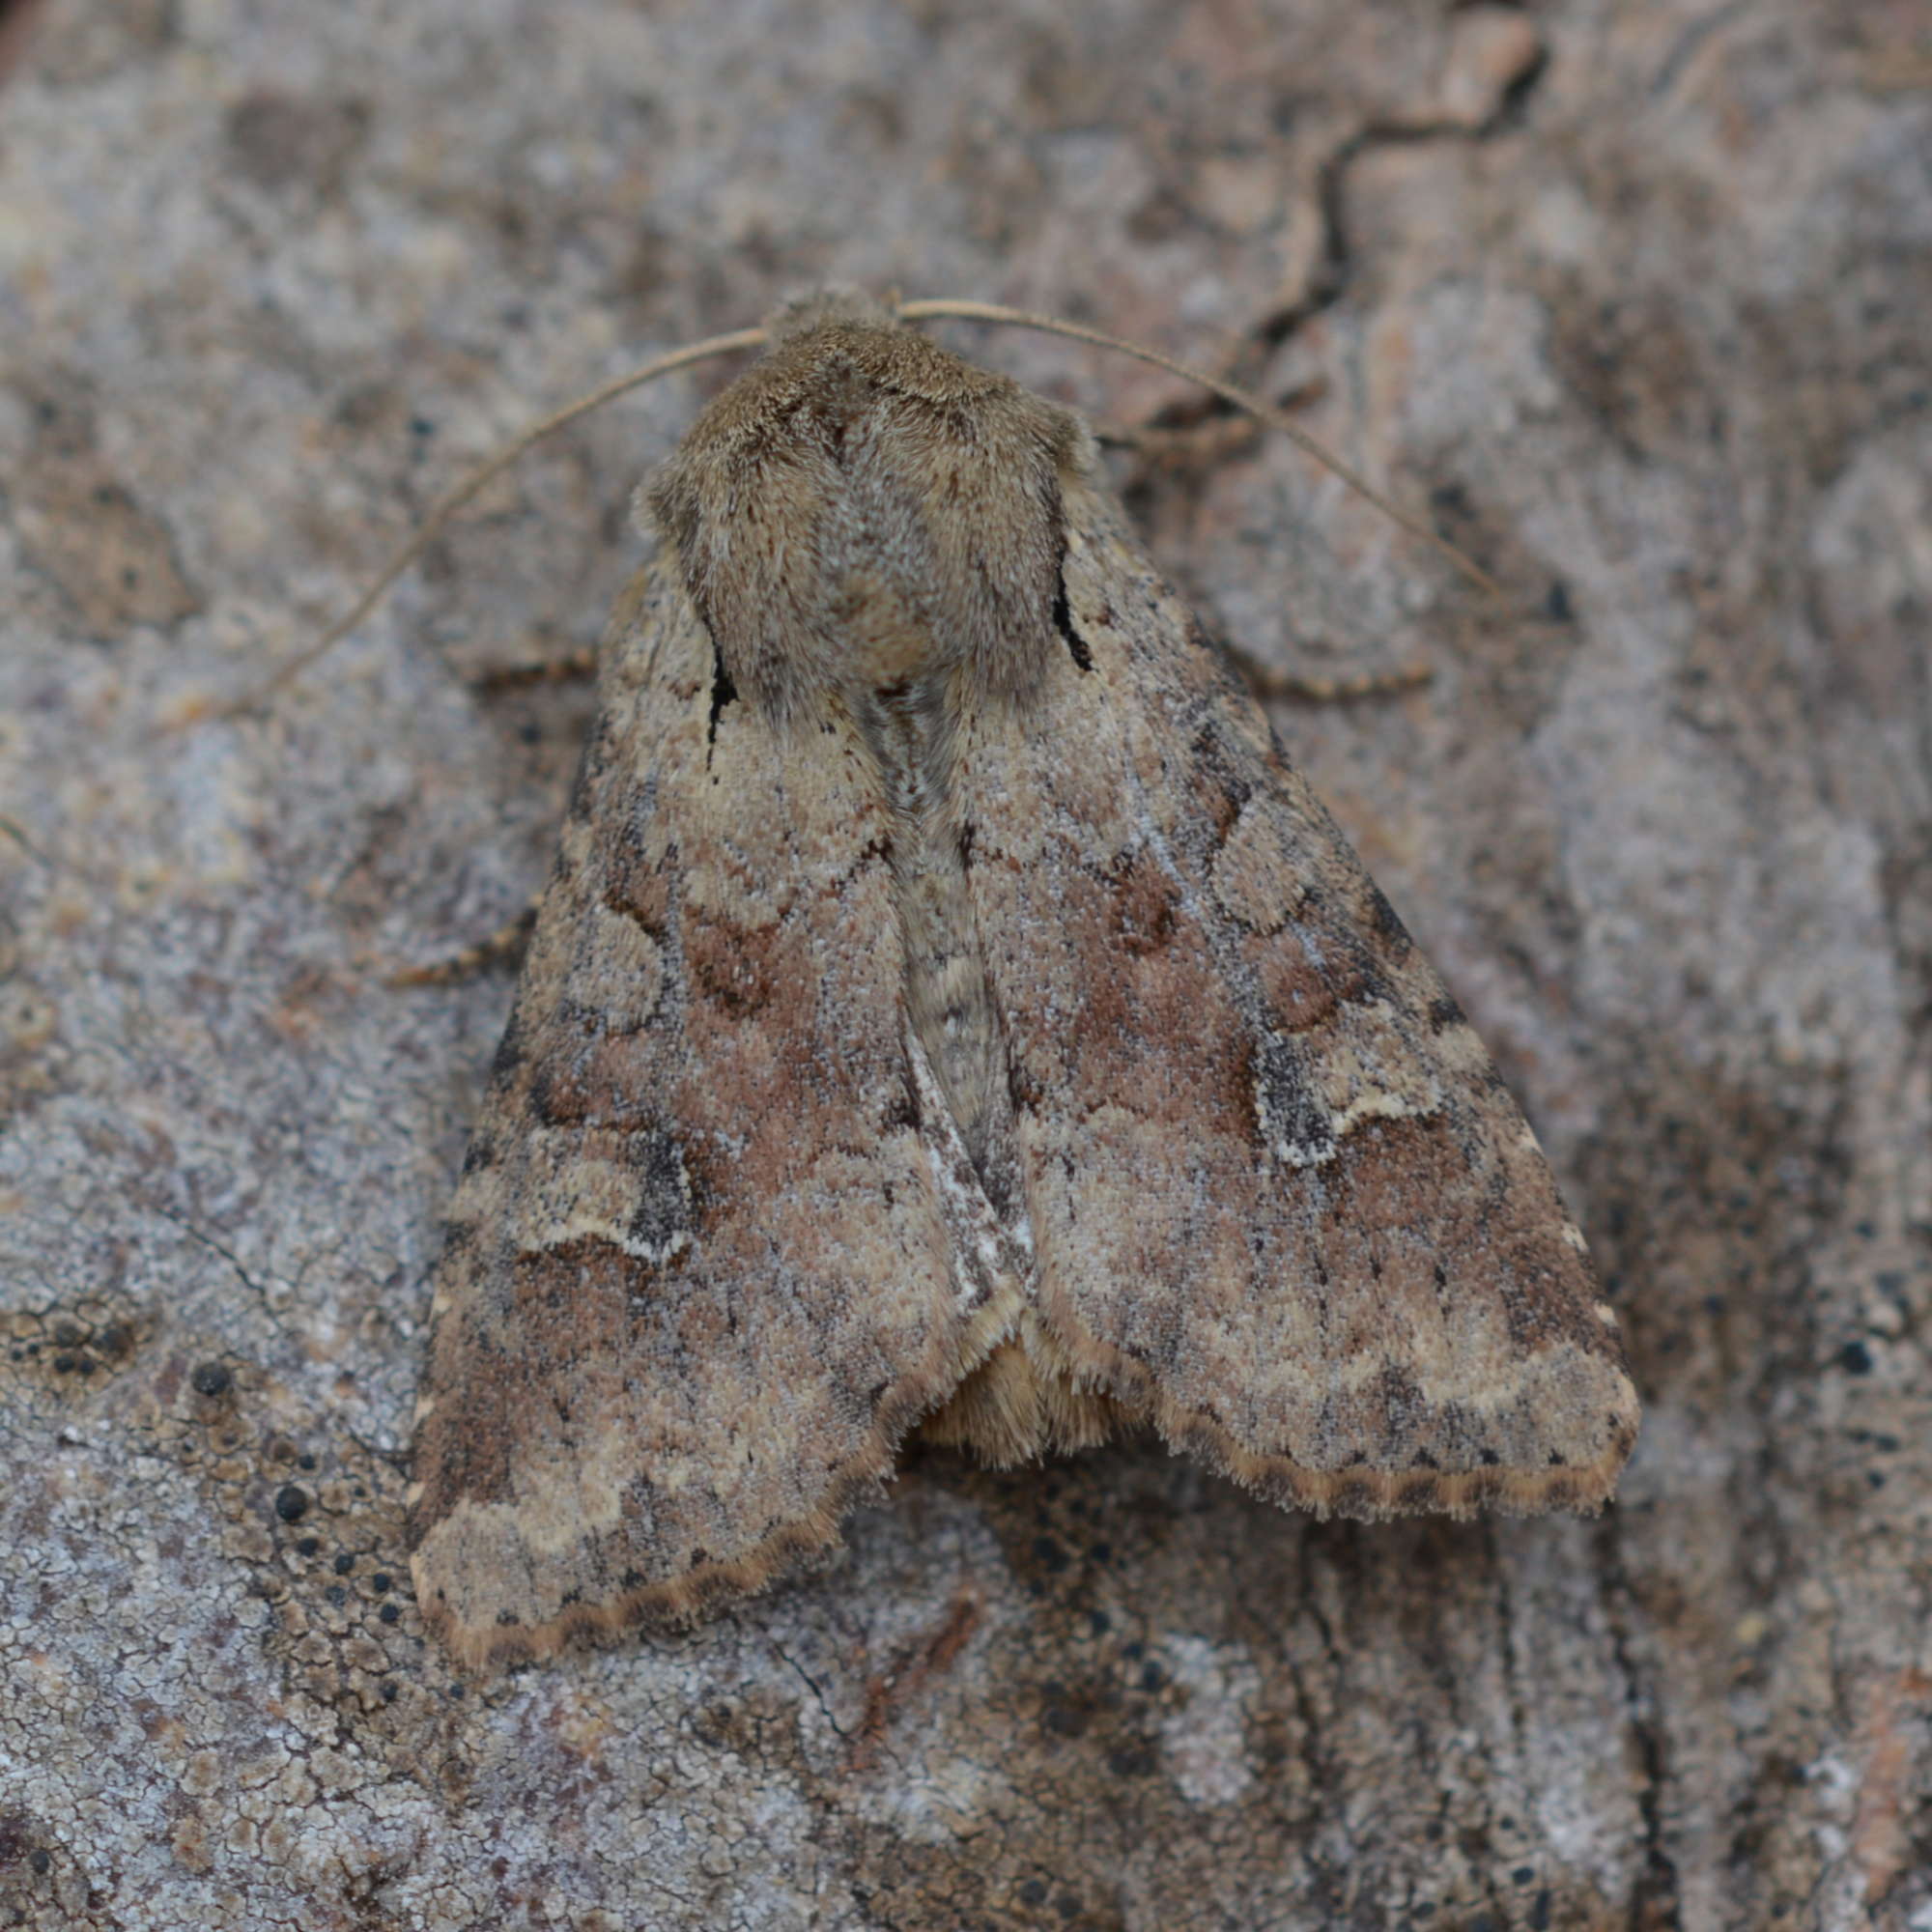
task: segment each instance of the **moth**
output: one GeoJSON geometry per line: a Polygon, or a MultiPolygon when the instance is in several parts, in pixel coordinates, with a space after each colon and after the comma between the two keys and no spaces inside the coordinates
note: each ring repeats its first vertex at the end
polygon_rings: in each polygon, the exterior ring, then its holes
{"type": "Polygon", "coordinates": [[[945,350],[866,298],[834,293],[782,311],[761,360],[708,406],[641,497],[660,552],[619,601],[603,648],[595,723],[447,1226],[415,1439],[410,1531],[416,1594],[428,1621],[468,1666],[546,1655],[576,1634],[696,1622],[837,1548],[841,1518],[879,1492],[910,1432],[1005,1465],[1147,1430],[1268,1499],[1322,1517],[1598,1509],[1610,1494],[1638,1423],[1618,1328],[1534,1137],[1471,1027],[1273,737],[1262,711],[1138,547],[1081,418],[945,350]]]}

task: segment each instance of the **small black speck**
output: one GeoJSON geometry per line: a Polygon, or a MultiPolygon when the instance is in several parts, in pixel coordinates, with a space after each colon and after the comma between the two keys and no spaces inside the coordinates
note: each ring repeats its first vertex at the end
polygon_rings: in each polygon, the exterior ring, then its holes
{"type": "Polygon", "coordinates": [[[306,1514],[310,1505],[308,1493],[300,1486],[292,1484],[283,1487],[276,1494],[274,1505],[277,1516],[286,1522],[293,1523],[300,1520],[306,1514]]]}
{"type": "Polygon", "coordinates": [[[412,416],[409,427],[412,435],[418,438],[426,438],[436,433],[437,425],[433,419],[419,414],[412,416]]]}
{"type": "Polygon", "coordinates": [[[1482,1464],[1488,1466],[1493,1466],[1499,1463],[1500,1458],[1497,1452],[1492,1449],[1486,1448],[1480,1451],[1479,1460],[1482,1464]]]}
{"type": "Polygon", "coordinates": [[[298,1457],[297,1465],[305,1471],[313,1471],[317,1465],[316,1457],[311,1453],[305,1453],[298,1457]]]}
{"type": "Polygon", "coordinates": [[[51,1863],[50,1854],[43,1847],[36,1847],[29,1853],[29,1862],[36,1874],[43,1874],[49,1870],[51,1863]]]}
{"type": "Polygon", "coordinates": [[[371,1577],[371,1586],[378,1593],[384,1593],[392,1587],[393,1578],[389,1573],[378,1571],[371,1577]]]}
{"type": "Polygon", "coordinates": [[[76,1365],[78,1374],[84,1378],[90,1375],[95,1371],[96,1363],[90,1358],[83,1356],[78,1361],[76,1365]]]}
{"type": "Polygon", "coordinates": [[[1094,1564],[1105,1565],[1111,1562],[1113,1554],[1110,1542],[1104,1540],[1094,1543],[1089,1551],[1090,1558],[1094,1564]]]}
{"type": "Polygon", "coordinates": [[[1567,583],[1560,578],[1551,582],[1546,594],[1545,604],[1546,613],[1551,621],[1558,623],[1568,623],[1574,620],[1574,607],[1567,583]]]}
{"type": "Polygon", "coordinates": [[[305,1558],[312,1558],[320,1552],[320,1540],[312,1535],[299,1538],[296,1546],[298,1553],[305,1558]]]}
{"type": "Polygon", "coordinates": [[[1528,1919],[1531,1932],[1546,1932],[1550,1922],[1551,1893],[1548,1888],[1539,1891],[1532,1905],[1528,1919]]]}
{"type": "Polygon", "coordinates": [[[1148,1692],[1158,1692],[1168,1682],[1167,1675],[1158,1662],[1151,1661],[1145,1664],[1141,1673],[1141,1688],[1148,1692]]]}
{"type": "Polygon", "coordinates": [[[199,1365],[191,1372],[190,1382],[195,1391],[205,1397],[217,1397],[227,1393],[232,1384],[231,1373],[224,1364],[210,1360],[199,1365]]]}
{"type": "Polygon", "coordinates": [[[65,1349],[77,1349],[84,1340],[83,1330],[72,1321],[64,1320],[55,1323],[52,1333],[52,1339],[57,1347],[65,1349]]]}
{"type": "Polygon", "coordinates": [[[519,1614],[509,1608],[498,1610],[496,1621],[499,1627],[513,1627],[519,1625],[521,1621],[519,1614]]]}
{"type": "Polygon", "coordinates": [[[1520,1887],[1529,1884],[1535,1876],[1534,1866],[1523,1865],[1515,1869],[1512,1874],[1513,1882],[1520,1887]]]}
{"type": "Polygon", "coordinates": [[[1059,1574],[1068,1569],[1071,1558],[1058,1540],[1048,1534],[1035,1537],[1032,1548],[1034,1556],[1040,1566],[1052,1574],[1059,1574]]]}
{"type": "Polygon", "coordinates": [[[401,1613],[400,1606],[391,1601],[383,1605],[378,1611],[379,1619],[385,1624],[393,1624],[400,1620],[401,1613]]]}
{"type": "Polygon", "coordinates": [[[53,1356],[52,1365],[54,1372],[64,1374],[72,1372],[75,1366],[75,1357],[70,1353],[62,1352],[53,1356]]]}
{"type": "Polygon", "coordinates": [[[1062,1892],[1055,1902],[1055,1907],[1062,1918],[1069,1922],[1079,1915],[1082,1909],[1078,1897],[1069,1892],[1062,1892]]]}
{"type": "Polygon", "coordinates": [[[1840,1364],[1847,1373],[1857,1376],[1862,1376],[1870,1373],[1874,1365],[1873,1357],[1867,1346],[1861,1341],[1854,1341],[1845,1345],[1840,1354],[1840,1364]]]}
{"type": "Polygon", "coordinates": [[[345,1585],[333,1584],[328,1586],[325,1593],[327,1601],[334,1607],[341,1607],[348,1602],[349,1593],[345,1585]]]}
{"type": "Polygon", "coordinates": [[[344,1552],[337,1555],[333,1562],[334,1573],[340,1576],[351,1574],[355,1558],[352,1552],[344,1552]]]}
{"type": "Polygon", "coordinates": [[[1883,1488],[1887,1481],[1886,1472],[1878,1470],[1871,1470],[1866,1472],[1866,1481],[1869,1489],[1876,1490],[1883,1488]]]}
{"type": "Polygon", "coordinates": [[[393,1702],[398,1693],[398,1686],[392,1681],[384,1681],[381,1688],[380,1693],[382,1700],[385,1703],[393,1702]]]}
{"type": "Polygon", "coordinates": [[[1045,1902],[1048,1895],[1048,1887],[1039,1879],[1030,1879],[1020,1886],[1018,1895],[1021,1903],[1031,1906],[1037,1906],[1045,1902]]]}
{"type": "Polygon", "coordinates": [[[1089,1612],[1090,1628],[1092,1634],[1098,1636],[1106,1634],[1111,1630],[1111,1619],[1106,1611],[1099,1609],[1095,1609],[1089,1612]]]}

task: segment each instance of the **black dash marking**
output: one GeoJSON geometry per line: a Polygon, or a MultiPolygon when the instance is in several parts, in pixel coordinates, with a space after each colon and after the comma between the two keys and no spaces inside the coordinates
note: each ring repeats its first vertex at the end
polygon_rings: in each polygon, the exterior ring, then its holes
{"type": "Polygon", "coordinates": [[[1081,670],[1091,672],[1094,668],[1092,654],[1087,644],[1073,626],[1064,575],[1058,587],[1052,614],[1055,627],[1066,644],[1073,662],[1081,670]]]}
{"type": "Polygon", "coordinates": [[[707,731],[707,745],[715,745],[719,721],[723,710],[738,696],[737,691],[714,640],[714,668],[707,731]]]}

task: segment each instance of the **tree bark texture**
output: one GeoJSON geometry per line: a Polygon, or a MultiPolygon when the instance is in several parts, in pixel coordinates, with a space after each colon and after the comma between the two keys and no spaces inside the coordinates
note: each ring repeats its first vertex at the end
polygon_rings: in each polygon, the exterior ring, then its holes
{"type": "Polygon", "coordinates": [[[1932,1928],[1932,40],[1922,7],[1648,0],[1460,7],[1424,0],[666,0],[662,2],[76,0],[0,42],[0,1922],[62,1928],[1932,1928]],[[827,281],[1021,302],[1132,335],[1264,387],[1504,582],[1495,604],[1305,463],[1167,377],[1045,338],[949,327],[946,339],[1139,438],[1117,460],[1156,555],[1267,690],[1281,732],[1463,1002],[1541,1131],[1624,1319],[1648,1416],[1617,1506],[1596,1521],[1320,1523],[1280,1514],[1149,1446],[999,1475],[918,1455],[833,1570],[706,1627],[465,1687],[420,1632],[400,1535],[409,1432],[439,1223],[512,983],[501,968],[427,988],[391,982],[497,928],[538,888],[589,703],[582,688],[491,689],[481,672],[589,642],[639,550],[626,499],[721,371],[616,407],[529,456],[353,638],[249,717],[212,720],[344,607],[440,489],[526,420],[657,348],[756,320],[781,294],[827,281]],[[1420,667],[1426,682],[1331,703],[1288,693],[1420,667]]]}

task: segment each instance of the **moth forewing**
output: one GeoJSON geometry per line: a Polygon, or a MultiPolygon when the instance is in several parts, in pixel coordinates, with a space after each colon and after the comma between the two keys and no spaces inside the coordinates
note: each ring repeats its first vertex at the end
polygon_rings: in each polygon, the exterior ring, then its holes
{"type": "Polygon", "coordinates": [[[414,1574],[424,1611],[468,1662],[547,1653],[574,1633],[696,1619],[836,1546],[840,1517],[882,1483],[912,1428],[1010,1463],[1145,1426],[1273,1499],[1326,1515],[1597,1508],[1610,1493],[1637,1423],[1618,1332],[1535,1141],[1472,1031],[1236,681],[1138,548],[1076,417],[929,343],[865,300],[830,296],[783,312],[764,359],[708,408],[649,494],[664,550],[607,639],[596,728],[450,1222],[416,1446],[414,1574]]]}

